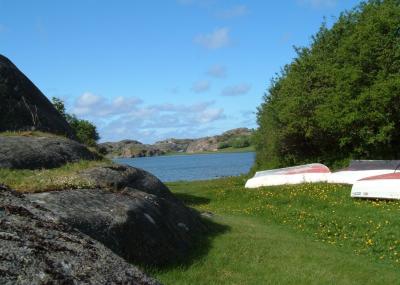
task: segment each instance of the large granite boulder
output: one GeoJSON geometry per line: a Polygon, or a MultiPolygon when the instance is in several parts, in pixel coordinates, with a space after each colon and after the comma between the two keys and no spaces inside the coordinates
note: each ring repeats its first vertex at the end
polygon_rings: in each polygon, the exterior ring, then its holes
{"type": "Polygon", "coordinates": [[[25,199],[22,195],[0,186],[0,284],[105,284],[128,284],[155,285],[159,283],[143,274],[139,269],[128,263],[98,242],[63,223],[50,211],[25,199]]]}
{"type": "Polygon", "coordinates": [[[119,165],[118,164],[111,166],[90,168],[79,173],[79,175],[97,188],[113,190],[117,191],[125,188],[126,187],[134,188],[147,193],[162,197],[166,197],[170,199],[175,199],[174,197],[167,187],[156,177],[150,173],[141,169],[124,165],[119,165]]]}
{"type": "Polygon", "coordinates": [[[23,136],[0,136],[0,168],[27,169],[54,168],[70,162],[75,162],[83,159],[86,160],[92,160],[100,158],[81,144],[69,139],[55,136],[47,137],[39,137],[31,136],[27,137],[23,136]]]}
{"type": "Polygon", "coordinates": [[[60,113],[56,110],[52,104],[34,84],[8,59],[0,54],[0,131],[15,131],[36,130],[65,135],[74,139],[73,131],[60,113]]]}
{"type": "Polygon", "coordinates": [[[179,200],[175,198],[165,185],[152,175],[142,170],[124,166],[114,167],[97,168],[83,172],[84,177],[93,179],[98,182],[99,189],[86,189],[50,192],[26,195],[28,198],[57,214],[61,220],[104,244],[116,253],[130,261],[145,264],[160,265],[179,260],[188,254],[197,236],[205,230],[197,212],[188,208],[179,200]]]}

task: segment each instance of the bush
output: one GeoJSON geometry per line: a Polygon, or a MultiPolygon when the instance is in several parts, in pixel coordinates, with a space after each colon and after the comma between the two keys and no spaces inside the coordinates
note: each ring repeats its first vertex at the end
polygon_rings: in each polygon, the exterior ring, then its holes
{"type": "Polygon", "coordinates": [[[255,134],[256,152],[256,168],[272,168],[311,162],[321,162],[333,166],[340,166],[349,159],[394,159],[400,157],[400,84],[400,0],[372,0],[363,3],[351,11],[343,13],[330,29],[323,23],[318,33],[314,36],[310,47],[296,48],[297,56],[292,63],[284,67],[283,71],[271,81],[271,85],[264,97],[264,101],[258,109],[257,120],[259,127],[255,134]]]}
{"type": "Polygon", "coordinates": [[[247,136],[244,136],[236,138],[231,141],[231,146],[234,148],[242,148],[247,147],[251,145],[250,139],[251,138],[247,136]]]}
{"type": "Polygon", "coordinates": [[[70,115],[71,114],[66,113],[64,102],[59,98],[53,97],[52,102],[54,106],[66,120],[69,124],[73,130],[76,137],[79,142],[84,144],[88,146],[96,146],[99,139],[100,138],[95,125],[90,122],[86,120],[78,119],[74,114],[70,115]]]}
{"type": "Polygon", "coordinates": [[[220,142],[218,145],[218,149],[224,149],[232,146],[229,144],[229,143],[225,141],[226,142],[220,142]]]}

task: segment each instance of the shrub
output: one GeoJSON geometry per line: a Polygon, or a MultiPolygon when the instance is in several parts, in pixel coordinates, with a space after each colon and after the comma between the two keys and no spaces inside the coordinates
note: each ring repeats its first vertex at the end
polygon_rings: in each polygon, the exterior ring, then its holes
{"type": "Polygon", "coordinates": [[[225,142],[220,142],[218,145],[218,149],[224,149],[232,146],[228,143],[230,142],[223,141],[225,142]]]}
{"type": "Polygon", "coordinates": [[[66,120],[69,124],[73,130],[76,136],[78,141],[88,146],[96,146],[99,139],[100,138],[95,125],[90,122],[86,120],[78,119],[74,114],[70,114],[66,113],[64,102],[60,98],[53,97],[52,100],[53,105],[66,120]]]}
{"type": "Polygon", "coordinates": [[[231,141],[231,146],[235,148],[242,148],[247,147],[251,145],[250,138],[251,137],[245,136],[241,136],[236,138],[231,141]]]}

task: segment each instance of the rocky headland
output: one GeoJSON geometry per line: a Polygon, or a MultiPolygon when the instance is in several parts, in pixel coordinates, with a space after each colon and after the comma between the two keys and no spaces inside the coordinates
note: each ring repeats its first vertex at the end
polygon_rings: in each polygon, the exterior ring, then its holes
{"type": "Polygon", "coordinates": [[[240,140],[248,142],[247,145],[238,145],[237,149],[251,145],[251,138],[253,131],[247,128],[237,128],[225,132],[220,135],[205,137],[194,139],[176,139],[172,138],[157,142],[153,144],[144,144],[135,140],[125,140],[117,142],[107,142],[99,144],[100,152],[110,158],[127,158],[162,155],[173,153],[188,153],[211,152],[215,152],[225,148],[230,147],[234,144],[235,140],[240,141],[240,140]]]}

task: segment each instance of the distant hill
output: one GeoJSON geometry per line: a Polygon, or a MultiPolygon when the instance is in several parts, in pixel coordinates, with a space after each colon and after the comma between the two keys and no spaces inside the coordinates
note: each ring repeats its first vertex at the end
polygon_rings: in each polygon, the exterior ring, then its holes
{"type": "Polygon", "coordinates": [[[108,157],[123,157],[127,158],[149,156],[162,155],[170,153],[188,153],[211,152],[217,151],[229,148],[238,150],[242,148],[252,146],[252,141],[251,139],[253,132],[252,130],[245,128],[239,128],[227,131],[219,135],[194,139],[178,139],[172,138],[157,142],[153,144],[144,144],[135,140],[124,140],[117,142],[107,142],[99,144],[100,151],[108,157]]]}

